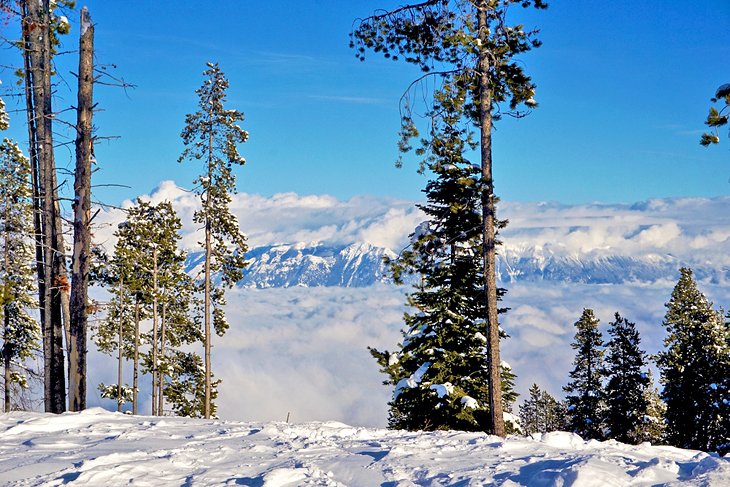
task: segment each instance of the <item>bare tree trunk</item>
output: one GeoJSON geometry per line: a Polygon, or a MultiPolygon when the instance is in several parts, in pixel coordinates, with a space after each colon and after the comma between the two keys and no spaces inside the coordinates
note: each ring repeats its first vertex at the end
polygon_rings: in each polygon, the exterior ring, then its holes
{"type": "MultiPolygon", "coordinates": [[[[6,339],[3,343],[2,353],[4,360],[4,412],[10,412],[11,408],[11,369],[11,346],[6,339]]],[[[6,225],[5,231],[3,232],[4,238],[4,260],[5,270],[9,269],[9,257],[10,252],[9,245],[9,230],[6,225]]],[[[9,315],[3,309],[3,321],[4,331],[3,336],[7,337],[10,330],[9,315]]],[[[8,221],[8,214],[9,208],[6,207],[5,223],[8,221]]],[[[2,301],[0,305],[4,307],[6,302],[2,301]]]]}
{"type": "Polygon", "coordinates": [[[91,179],[91,162],[93,151],[93,142],[92,135],[94,29],[88,11],[85,6],[81,12],[81,27],[79,60],[76,153],[76,161],[74,191],[74,236],[70,308],[71,320],[68,327],[70,335],[69,360],[69,410],[80,411],[86,408],[86,370],[88,307],[88,294],[91,238],[90,223],[91,199],[90,195],[91,179]]]}
{"type": "Polygon", "coordinates": [[[118,362],[117,403],[118,401],[117,409],[118,413],[122,411],[122,404],[121,400],[122,394],[123,366],[123,333],[124,311],[124,289],[123,274],[120,278],[120,288],[119,295],[120,303],[118,333],[118,362]]]}
{"type": "Polygon", "coordinates": [[[33,209],[34,238],[35,246],[36,272],[37,278],[41,332],[45,337],[45,275],[42,226],[41,219],[41,204],[39,162],[37,151],[37,138],[35,112],[34,106],[32,73],[30,56],[31,46],[28,8],[26,2],[21,2],[23,42],[24,85],[29,146],[29,152],[31,167],[31,178],[33,209]]]}
{"type": "Polygon", "coordinates": [[[158,280],[157,251],[156,244],[153,249],[153,328],[152,351],[152,409],[151,413],[153,416],[158,414],[157,409],[157,380],[158,376],[157,365],[157,353],[158,331],[158,313],[157,280],[158,280]]]}
{"type": "Polygon", "coordinates": [[[490,63],[488,56],[488,27],[487,17],[488,1],[480,0],[478,8],[478,23],[480,46],[478,66],[479,80],[480,111],[482,180],[485,185],[482,195],[484,287],[486,311],[488,363],[488,378],[489,400],[492,428],[491,433],[501,437],[505,437],[505,431],[502,402],[500,346],[497,300],[496,273],[495,261],[496,253],[495,225],[496,219],[492,164],[492,99],[489,75],[490,63]]]}
{"type": "MultiPolygon", "coordinates": [[[[159,361],[164,363],[165,351],[166,329],[166,303],[162,303],[162,312],[160,338],[160,352],[159,361]]],[[[159,415],[163,415],[164,397],[163,398],[164,373],[158,368],[158,382],[159,386],[158,393],[158,405],[157,409],[159,415]]]]}
{"type": "Polygon", "coordinates": [[[137,296],[135,299],[135,343],[134,348],[133,371],[133,414],[138,415],[138,381],[139,359],[140,334],[139,303],[139,299],[137,296]]]}
{"type": "Polygon", "coordinates": [[[53,149],[51,86],[50,8],[49,0],[40,2],[25,2],[28,16],[24,24],[29,42],[33,103],[35,111],[36,147],[39,164],[39,195],[42,199],[42,211],[44,277],[43,311],[45,323],[43,337],[44,359],[44,380],[45,408],[47,412],[60,413],[65,410],[65,383],[63,347],[62,295],[68,288],[68,281],[65,275],[65,265],[63,239],[56,186],[55,165],[53,149]]]}

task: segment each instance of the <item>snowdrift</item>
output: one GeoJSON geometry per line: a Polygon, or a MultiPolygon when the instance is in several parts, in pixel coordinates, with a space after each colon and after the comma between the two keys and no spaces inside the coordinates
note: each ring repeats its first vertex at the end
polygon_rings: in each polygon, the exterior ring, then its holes
{"type": "Polygon", "coordinates": [[[447,432],[418,433],[352,427],[336,422],[298,424],[241,422],[162,417],[128,416],[96,408],[80,413],[57,415],[20,412],[0,415],[0,484],[11,486],[105,486],[120,485],[153,486],[207,485],[282,486],[377,486],[388,487],[422,485],[480,486],[485,485],[516,486],[585,486],[730,485],[730,460],[705,453],[645,444],[633,447],[613,441],[585,441],[571,433],[555,432],[529,439],[512,437],[505,440],[479,433],[447,432]]]}

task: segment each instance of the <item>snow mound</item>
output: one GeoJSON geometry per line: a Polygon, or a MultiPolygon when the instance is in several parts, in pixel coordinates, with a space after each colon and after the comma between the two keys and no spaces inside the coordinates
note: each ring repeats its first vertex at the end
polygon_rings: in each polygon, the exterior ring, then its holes
{"type": "Polygon", "coordinates": [[[5,486],[49,486],[71,484],[77,486],[120,485],[240,485],[273,487],[296,486],[397,486],[418,485],[585,486],[730,485],[730,460],[700,452],[647,445],[630,446],[615,442],[584,441],[571,433],[556,432],[529,438],[511,437],[505,440],[479,433],[449,432],[406,432],[353,427],[337,422],[294,424],[281,423],[259,423],[131,416],[94,409],[85,412],[56,415],[37,413],[13,413],[0,415],[0,478],[5,486]]]}

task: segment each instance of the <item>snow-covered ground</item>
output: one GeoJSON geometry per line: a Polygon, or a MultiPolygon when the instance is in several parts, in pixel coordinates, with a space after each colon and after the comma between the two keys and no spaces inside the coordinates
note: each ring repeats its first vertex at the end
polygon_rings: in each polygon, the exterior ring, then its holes
{"type": "Polygon", "coordinates": [[[558,432],[531,439],[512,437],[504,440],[484,434],[452,432],[418,433],[352,427],[336,422],[296,424],[193,420],[184,418],[134,417],[93,408],[82,413],[68,413],[57,416],[39,413],[15,413],[0,415],[0,484],[7,486],[51,486],[66,485],[112,486],[121,485],[150,486],[240,485],[251,486],[382,486],[442,485],[461,486],[490,485],[513,486],[648,486],[667,485],[730,486],[730,460],[700,452],[646,445],[630,446],[614,442],[583,441],[573,434],[558,432]]]}

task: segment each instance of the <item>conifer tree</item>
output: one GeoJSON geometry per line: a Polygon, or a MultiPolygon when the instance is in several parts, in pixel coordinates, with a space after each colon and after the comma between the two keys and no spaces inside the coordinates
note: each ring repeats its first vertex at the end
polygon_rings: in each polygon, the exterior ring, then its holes
{"type": "MultiPolygon", "coordinates": [[[[397,353],[370,349],[388,378],[384,383],[395,387],[389,413],[389,427],[413,430],[452,429],[490,431],[488,375],[482,280],[483,269],[481,257],[481,213],[478,181],[480,177],[479,170],[460,156],[464,142],[458,138],[444,139],[443,150],[444,164],[436,164],[431,168],[438,176],[426,186],[427,204],[419,206],[429,218],[411,236],[413,245],[390,264],[395,281],[402,283],[407,275],[417,277],[413,292],[408,295],[408,304],[414,311],[405,314],[404,338],[397,353]]],[[[502,374],[503,401],[514,401],[516,395],[512,389],[513,374],[506,368],[502,374]]]]}
{"type": "Polygon", "coordinates": [[[626,443],[640,443],[639,430],[644,423],[644,419],[647,415],[648,402],[645,396],[646,390],[649,386],[648,377],[646,373],[646,354],[639,348],[640,342],[639,334],[635,324],[622,317],[616,312],[614,321],[609,324],[608,333],[611,337],[607,345],[606,363],[607,367],[606,406],[606,423],[609,438],[626,443]]]}
{"type": "Polygon", "coordinates": [[[728,444],[728,422],[730,418],[728,384],[730,373],[730,333],[721,313],[714,310],[710,301],[700,292],[689,268],[682,268],[680,278],[672,293],[663,324],[668,334],[664,342],[665,350],[658,354],[657,363],[661,372],[662,396],[666,404],[667,441],[674,446],[710,451],[728,444]]]}
{"type": "Polygon", "coordinates": [[[546,3],[541,0],[428,0],[402,6],[389,11],[379,11],[357,23],[351,35],[351,46],[357,50],[357,57],[362,60],[367,49],[383,53],[386,58],[402,59],[419,67],[425,74],[413,83],[404,97],[399,147],[402,152],[412,151],[411,139],[420,140],[420,146],[415,149],[416,156],[422,157],[421,170],[429,169],[437,162],[442,162],[442,142],[458,135],[473,148],[479,148],[480,160],[478,184],[482,215],[483,305],[483,318],[486,323],[489,372],[488,381],[492,433],[504,436],[501,391],[498,312],[495,258],[497,241],[496,200],[492,175],[492,123],[502,115],[517,113],[518,106],[534,107],[534,85],[514,57],[539,45],[535,31],[525,32],[521,25],[511,26],[507,19],[508,8],[514,4],[526,7],[546,8],[546,3]],[[418,131],[410,95],[433,86],[432,99],[425,108],[428,129],[422,134],[418,131]]]}
{"type": "Polygon", "coordinates": [[[226,94],[229,84],[218,64],[208,63],[204,83],[197,91],[199,111],[187,115],[181,137],[186,148],[177,161],[200,161],[203,165],[203,172],[195,181],[195,190],[201,200],[202,208],[194,213],[194,221],[202,225],[204,233],[204,274],[201,284],[203,303],[205,386],[204,417],[210,419],[212,412],[213,387],[211,360],[211,326],[219,336],[223,335],[228,327],[223,308],[225,304],[225,289],[231,287],[242,278],[247,248],[244,235],[240,232],[237,220],[230,210],[231,194],[236,192],[236,180],[232,169],[236,165],[242,165],[247,161],[238,153],[238,145],[248,140],[248,133],[237,124],[245,118],[239,110],[225,108],[226,94]],[[212,277],[213,272],[221,278],[214,283],[212,277]]]}
{"type": "MultiPolygon", "coordinates": [[[[2,349],[4,376],[4,411],[9,412],[13,406],[12,390],[14,385],[24,388],[28,385],[22,362],[29,358],[38,350],[41,334],[39,325],[28,311],[38,304],[34,301],[34,253],[32,219],[32,190],[30,184],[30,163],[13,141],[5,138],[0,145],[0,245],[2,249],[2,259],[0,263],[0,305],[2,349]]],[[[0,104],[0,122],[4,121],[2,106],[0,104]]]]}
{"type": "Polygon", "coordinates": [[[580,435],[585,439],[604,439],[605,395],[603,384],[606,373],[604,362],[603,340],[598,327],[599,322],[591,309],[584,309],[580,319],[575,323],[576,331],[575,339],[571,346],[577,352],[573,363],[574,367],[570,374],[571,381],[563,389],[567,393],[566,397],[568,408],[570,430],[580,435]]]}
{"type": "Polygon", "coordinates": [[[659,444],[664,442],[665,434],[665,420],[666,406],[662,400],[658,390],[654,384],[653,377],[650,369],[647,374],[647,384],[643,392],[644,397],[647,405],[646,413],[641,424],[637,428],[636,442],[649,442],[653,444],[659,444]]]}
{"type": "Polygon", "coordinates": [[[715,107],[711,107],[707,118],[705,124],[713,130],[708,133],[703,133],[700,140],[700,144],[704,146],[708,146],[712,144],[718,144],[720,140],[718,132],[721,127],[727,125],[730,108],[730,82],[720,86],[717,90],[715,96],[710,100],[714,103],[721,101],[725,104],[719,110],[715,107]]]}
{"type": "Polygon", "coordinates": [[[533,383],[529,391],[529,395],[520,407],[520,418],[523,434],[528,435],[536,433],[544,433],[554,431],[561,431],[566,429],[566,418],[567,416],[564,405],[558,401],[546,391],[541,390],[538,385],[533,383]]]}

